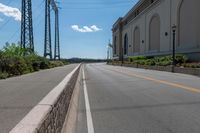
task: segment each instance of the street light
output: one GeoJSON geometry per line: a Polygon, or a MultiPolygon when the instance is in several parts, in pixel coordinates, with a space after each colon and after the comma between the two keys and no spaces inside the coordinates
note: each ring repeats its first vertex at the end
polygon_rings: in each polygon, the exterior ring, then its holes
{"type": "Polygon", "coordinates": [[[109,46],[107,46],[107,65],[109,62],[109,46]]]}
{"type": "Polygon", "coordinates": [[[173,38],[173,45],[172,56],[173,60],[172,65],[172,72],[175,72],[174,68],[175,69],[176,62],[175,61],[175,54],[176,40],[176,25],[174,25],[172,26],[173,38]]]}

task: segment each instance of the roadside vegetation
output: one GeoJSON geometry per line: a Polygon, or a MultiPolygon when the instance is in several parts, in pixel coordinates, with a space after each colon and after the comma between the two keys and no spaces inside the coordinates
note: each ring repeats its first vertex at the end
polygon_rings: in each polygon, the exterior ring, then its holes
{"type": "MultiPolygon", "coordinates": [[[[133,64],[138,65],[155,66],[170,66],[172,63],[172,56],[165,56],[149,57],[141,56],[138,56],[134,57],[129,57],[128,60],[124,61],[124,64],[133,64]]],[[[175,58],[176,66],[179,67],[197,68],[200,68],[200,62],[190,62],[190,61],[187,57],[187,56],[179,54],[177,54],[175,58]]],[[[121,64],[121,61],[112,61],[112,64],[121,64]]]]}
{"type": "Polygon", "coordinates": [[[25,49],[23,49],[18,46],[15,44],[11,44],[7,43],[1,51],[0,49],[0,79],[4,79],[10,77],[25,74],[30,73],[44,69],[48,69],[60,66],[66,65],[69,63],[65,61],[50,61],[50,60],[40,56],[36,53],[32,53],[25,56],[23,55],[28,51],[25,49]]]}

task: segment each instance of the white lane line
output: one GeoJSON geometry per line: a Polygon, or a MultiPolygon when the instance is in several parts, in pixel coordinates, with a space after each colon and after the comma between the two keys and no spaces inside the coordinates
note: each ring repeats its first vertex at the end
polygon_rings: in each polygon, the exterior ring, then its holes
{"type": "Polygon", "coordinates": [[[94,130],[92,117],[91,113],[89,100],[88,95],[86,83],[85,79],[85,75],[84,68],[83,69],[83,81],[84,93],[85,101],[86,111],[87,123],[88,133],[94,133],[94,130]]]}

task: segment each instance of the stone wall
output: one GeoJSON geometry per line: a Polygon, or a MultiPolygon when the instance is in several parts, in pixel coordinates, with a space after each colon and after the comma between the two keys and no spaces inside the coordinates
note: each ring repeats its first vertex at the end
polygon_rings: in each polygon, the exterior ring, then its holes
{"type": "Polygon", "coordinates": [[[67,75],[65,79],[57,86],[39,103],[27,114],[24,118],[10,133],[61,133],[62,128],[67,114],[73,92],[79,73],[80,69],[80,64],[78,67],[74,69],[71,73],[67,75]]]}

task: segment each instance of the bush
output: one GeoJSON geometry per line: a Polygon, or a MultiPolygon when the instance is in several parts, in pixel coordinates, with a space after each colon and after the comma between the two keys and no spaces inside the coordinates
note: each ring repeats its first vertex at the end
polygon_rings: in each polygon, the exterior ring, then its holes
{"type": "Polygon", "coordinates": [[[1,73],[3,72],[0,72],[0,79],[5,79],[9,77],[9,74],[5,72],[1,73]]]}
{"type": "Polygon", "coordinates": [[[144,60],[148,58],[144,56],[132,56],[134,57],[129,57],[128,60],[129,62],[133,62],[137,60],[144,60]]]}
{"type": "Polygon", "coordinates": [[[23,74],[27,72],[29,72],[28,69],[27,65],[25,61],[22,57],[14,56],[4,56],[2,57],[1,58],[1,62],[2,72],[6,72],[10,75],[19,75],[23,74]]]}
{"type": "Polygon", "coordinates": [[[55,67],[64,66],[64,63],[61,61],[50,61],[50,64],[51,68],[55,67]]]}
{"type": "Polygon", "coordinates": [[[41,57],[35,54],[30,54],[32,55],[29,55],[25,57],[28,64],[32,63],[31,64],[34,71],[39,71],[41,69],[49,69],[50,67],[50,61],[47,59],[43,57],[41,57]]]}
{"type": "Polygon", "coordinates": [[[6,43],[6,45],[1,52],[1,49],[0,52],[0,79],[10,77],[8,76],[20,75],[31,72],[38,71],[41,69],[47,69],[49,68],[61,66],[69,64],[66,60],[56,61],[48,61],[50,60],[40,56],[39,56],[35,53],[30,53],[29,50],[20,48],[20,47],[15,44],[12,44],[6,43]],[[24,56],[26,52],[29,55],[24,56]]]}
{"type": "MultiPolygon", "coordinates": [[[[163,66],[167,66],[172,64],[172,56],[162,56],[152,57],[154,56],[147,57],[141,56],[137,56],[135,57],[129,57],[128,60],[129,63],[143,65],[152,65],[150,66],[154,65],[163,66]]],[[[179,66],[184,63],[188,62],[188,58],[185,55],[177,54],[175,58],[176,64],[179,66]]]]}
{"type": "Polygon", "coordinates": [[[179,55],[176,55],[175,59],[177,64],[182,64],[188,62],[189,59],[187,59],[189,58],[184,55],[177,54],[179,55]]]}
{"type": "Polygon", "coordinates": [[[61,60],[64,65],[68,65],[70,63],[66,60],[61,60]]]}
{"type": "Polygon", "coordinates": [[[3,48],[3,54],[9,56],[18,56],[22,57],[24,54],[25,51],[26,53],[26,50],[17,45],[13,43],[12,44],[6,43],[6,44],[3,48]]]}
{"type": "Polygon", "coordinates": [[[30,65],[28,66],[32,66],[33,71],[39,71],[40,67],[40,65],[39,56],[35,54],[32,54],[24,57],[27,63],[28,64],[30,65]]]}
{"type": "Polygon", "coordinates": [[[49,69],[50,67],[50,61],[47,59],[43,57],[40,57],[38,58],[40,63],[39,66],[40,64],[40,69],[49,69]]]}

